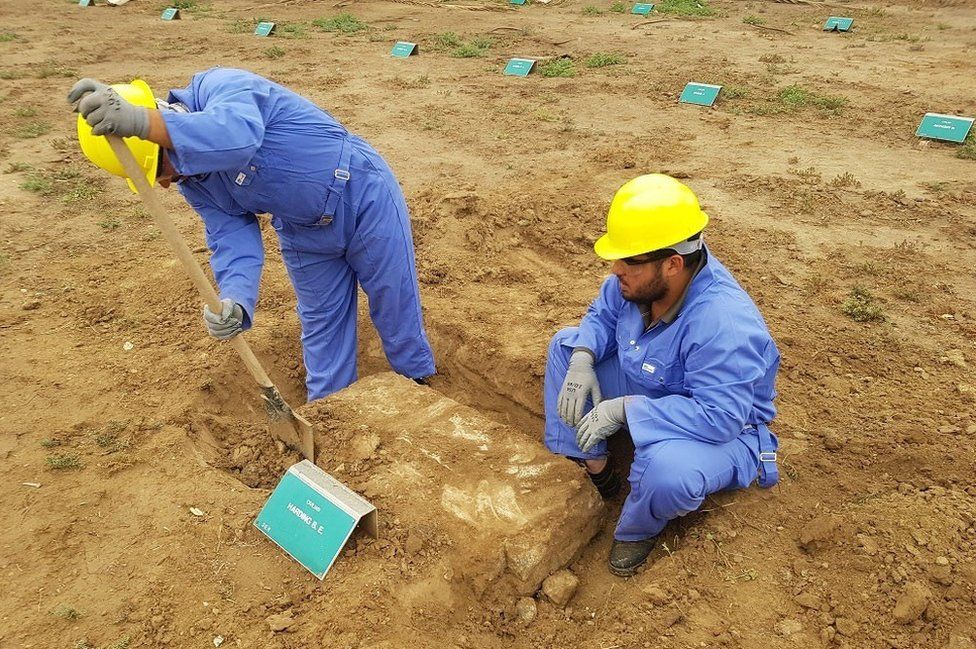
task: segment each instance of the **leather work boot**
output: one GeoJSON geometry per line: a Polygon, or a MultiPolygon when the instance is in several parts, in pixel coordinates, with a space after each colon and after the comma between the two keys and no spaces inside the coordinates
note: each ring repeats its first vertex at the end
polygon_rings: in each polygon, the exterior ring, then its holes
{"type": "Polygon", "coordinates": [[[644,563],[656,544],[657,536],[637,541],[624,541],[614,540],[609,555],[608,565],[611,572],[616,575],[626,577],[634,575],[639,567],[644,563]]]}
{"type": "Polygon", "coordinates": [[[602,471],[596,474],[585,471],[604,500],[610,500],[617,496],[621,488],[621,481],[619,476],[609,461],[602,471]]]}

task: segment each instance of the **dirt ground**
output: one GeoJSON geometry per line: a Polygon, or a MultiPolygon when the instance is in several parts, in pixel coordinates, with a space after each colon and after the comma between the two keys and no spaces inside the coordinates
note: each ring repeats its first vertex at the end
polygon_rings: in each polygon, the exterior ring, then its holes
{"type": "MultiPolygon", "coordinates": [[[[557,0],[514,9],[499,1],[186,2],[182,21],[161,22],[161,3],[134,0],[119,8],[42,0],[0,5],[0,386],[0,467],[2,471],[0,647],[523,647],[872,647],[972,649],[976,644],[976,379],[976,160],[976,149],[917,140],[913,132],[925,111],[976,116],[976,3],[960,0],[838,4],[714,0],[714,17],[632,16],[603,1],[557,0]],[[539,440],[544,349],[557,328],[577,322],[608,269],[591,251],[614,189],[637,174],[662,171],[686,179],[712,217],[707,242],[757,301],[783,354],[778,398],[782,480],[778,488],[722,494],[668,530],[652,564],[632,580],[614,578],[605,568],[617,502],[593,543],[569,567],[581,584],[566,608],[537,595],[534,620],[518,617],[514,604],[459,600],[448,615],[422,602],[440,597],[436,583],[407,604],[390,596],[399,578],[438,551],[393,522],[377,540],[357,539],[321,584],[260,536],[251,522],[284,468],[296,459],[268,442],[261,407],[239,362],[203,332],[198,299],[134,194],[82,158],[64,95],[82,75],[115,82],[142,76],[160,96],[212,65],[234,65],[267,75],[317,102],[381,150],[401,179],[411,208],[425,311],[440,370],[432,387],[539,440]],[[509,56],[550,57],[570,56],[576,76],[511,78],[500,73],[509,56]],[[676,103],[687,81],[724,84],[723,96],[711,110],[676,103]],[[352,12],[368,29],[344,35],[311,23],[352,12]],[[830,14],[855,17],[852,34],[825,34],[819,27],[830,14]],[[421,54],[402,61],[388,57],[394,40],[417,41],[421,54]],[[257,17],[278,21],[278,34],[264,40],[250,34],[257,17]],[[622,64],[588,68],[587,57],[599,52],[623,54],[622,64]],[[451,56],[465,42],[473,58],[451,56]]],[[[293,294],[268,227],[268,258],[252,345],[290,401],[301,404],[304,392],[293,294]]],[[[339,478],[356,482],[350,431],[331,432],[318,463],[339,478]]],[[[205,262],[199,218],[170,190],[163,200],[205,262]]],[[[366,317],[362,318],[361,374],[388,369],[366,317]]],[[[479,538],[455,539],[479,553],[479,538]]]]}

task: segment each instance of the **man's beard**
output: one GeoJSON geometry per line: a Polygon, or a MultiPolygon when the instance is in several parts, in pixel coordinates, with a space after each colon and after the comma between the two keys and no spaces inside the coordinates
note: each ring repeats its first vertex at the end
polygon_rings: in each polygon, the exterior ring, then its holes
{"type": "Polygon", "coordinates": [[[642,304],[650,304],[659,300],[665,297],[667,293],[667,285],[662,277],[659,273],[652,282],[633,289],[634,293],[626,294],[622,293],[625,300],[635,303],[642,304]]]}

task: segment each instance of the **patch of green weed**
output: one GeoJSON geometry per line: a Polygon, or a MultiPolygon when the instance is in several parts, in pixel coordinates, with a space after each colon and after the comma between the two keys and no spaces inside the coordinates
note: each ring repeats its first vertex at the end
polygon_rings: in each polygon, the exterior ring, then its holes
{"type": "Polygon", "coordinates": [[[58,440],[54,439],[44,439],[40,441],[40,445],[45,448],[52,448],[60,445],[62,443],[58,440]]]}
{"type": "Polygon", "coordinates": [[[760,26],[765,25],[767,21],[763,18],[753,15],[743,17],[742,22],[745,24],[760,26]]]}
{"type": "Polygon", "coordinates": [[[80,469],[83,465],[77,455],[71,454],[56,454],[46,458],[46,463],[49,468],[56,470],[63,470],[80,469]]]}
{"type": "Polygon", "coordinates": [[[855,321],[860,322],[882,322],[887,319],[881,307],[871,292],[867,289],[859,285],[855,285],[841,307],[842,312],[855,321]]]}
{"type": "Polygon", "coordinates": [[[14,114],[18,117],[33,117],[37,115],[37,110],[33,107],[22,107],[15,109],[14,114]]]}
{"type": "Polygon", "coordinates": [[[277,34],[283,38],[298,39],[307,38],[307,28],[305,24],[301,23],[288,23],[276,26],[277,34]]]}
{"type": "Polygon", "coordinates": [[[313,20],[312,24],[322,30],[328,32],[336,32],[346,34],[356,33],[368,29],[368,25],[350,13],[344,12],[332,18],[321,18],[313,20]]]}
{"type": "Polygon", "coordinates": [[[18,70],[0,70],[0,80],[15,80],[23,78],[24,74],[18,70]]]}
{"type": "Polygon", "coordinates": [[[80,612],[72,607],[63,604],[50,611],[52,615],[69,620],[74,620],[78,619],[82,616],[80,612]]]}
{"type": "Polygon", "coordinates": [[[483,56],[494,42],[490,39],[486,38],[476,38],[469,42],[463,42],[452,50],[451,56],[458,58],[470,58],[483,56]]]}
{"type": "Polygon", "coordinates": [[[5,173],[15,173],[19,172],[28,171],[34,168],[30,164],[22,162],[11,162],[8,166],[5,173]]]}
{"type": "Polygon", "coordinates": [[[32,139],[43,135],[49,132],[51,128],[51,125],[45,122],[32,122],[14,129],[12,133],[15,137],[23,139],[32,139]]]}
{"type": "Polygon", "coordinates": [[[663,0],[654,7],[657,12],[681,16],[704,17],[708,17],[716,15],[715,10],[708,6],[707,2],[703,0],[663,0]]]}
{"type": "Polygon", "coordinates": [[[54,77],[74,78],[79,76],[77,71],[62,64],[51,61],[47,61],[40,66],[35,74],[36,78],[43,79],[54,77]]]}
{"type": "Polygon", "coordinates": [[[2,31],[4,32],[0,32],[0,42],[10,42],[14,41],[19,40],[20,37],[16,33],[7,31],[2,31]]]}
{"type": "Polygon", "coordinates": [[[583,15],[590,16],[596,16],[601,15],[604,11],[593,5],[587,5],[582,10],[583,15]]]}
{"type": "Polygon", "coordinates": [[[778,99],[791,110],[796,110],[808,106],[813,106],[826,113],[837,115],[848,102],[847,97],[820,95],[797,84],[793,84],[780,90],[777,95],[778,99]]]}
{"type": "Polygon", "coordinates": [[[118,229],[121,225],[121,221],[115,217],[111,217],[98,222],[99,227],[105,230],[109,231],[118,229]]]}
{"type": "Polygon", "coordinates": [[[540,66],[540,73],[545,77],[573,77],[576,73],[572,60],[565,58],[558,58],[549,61],[540,66]]]}
{"type": "Polygon", "coordinates": [[[747,97],[749,94],[749,90],[743,86],[733,85],[724,85],[721,91],[724,99],[735,99],[747,97]]]}
{"type": "Polygon", "coordinates": [[[967,137],[962,146],[958,150],[956,154],[958,158],[973,160],[976,160],[976,137],[971,132],[967,137]]]}
{"type": "Polygon", "coordinates": [[[592,68],[599,68],[614,65],[618,65],[626,63],[626,57],[618,53],[612,53],[596,52],[585,59],[585,66],[592,68]]]}
{"type": "Polygon", "coordinates": [[[627,5],[624,3],[619,1],[614,3],[609,7],[609,11],[617,13],[625,13],[627,10],[627,5]]]}
{"type": "Polygon", "coordinates": [[[438,46],[446,48],[452,48],[460,46],[462,42],[459,36],[454,32],[445,32],[438,34],[435,38],[435,42],[438,46]]]}
{"type": "Polygon", "coordinates": [[[268,58],[273,60],[281,57],[285,55],[285,50],[277,46],[273,46],[264,50],[264,55],[268,58]]]}

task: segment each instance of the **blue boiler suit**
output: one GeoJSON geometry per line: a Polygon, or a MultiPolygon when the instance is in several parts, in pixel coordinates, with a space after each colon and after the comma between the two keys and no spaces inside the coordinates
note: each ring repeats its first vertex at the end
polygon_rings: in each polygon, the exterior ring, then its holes
{"type": "Polygon", "coordinates": [[[433,356],[423,324],[408,210],[397,180],[381,156],[362,139],[352,135],[331,115],[290,90],[250,72],[226,68],[215,68],[194,75],[188,87],[170,91],[169,101],[183,103],[190,112],[161,111],[174,147],[168,153],[176,172],[186,177],[179,185],[182,195],[204,221],[210,261],[221,295],[242,305],[245,329],[252,325],[264,255],[261,234],[255,214],[268,213],[279,240],[283,259],[296,293],[309,400],[319,399],[357,380],[357,280],[369,298],[370,314],[393,370],[413,379],[434,374],[433,356]]]}
{"type": "Polygon", "coordinates": [[[636,450],[629,478],[631,487],[615,531],[617,541],[638,541],[658,534],[671,519],[698,509],[708,494],[730,488],[746,488],[758,475],[762,486],[772,486],[777,478],[775,461],[776,439],[766,426],[774,417],[775,378],[781,357],[756,306],[723,265],[706,252],[706,263],[690,283],[678,315],[669,323],[661,321],[647,331],[637,305],[623,299],[616,275],[608,278],[579,326],[558,331],[549,348],[544,390],[546,446],[553,452],[574,458],[595,459],[608,455],[605,440],[585,454],[576,443],[576,431],[558,417],[557,401],[574,348],[584,347],[595,353],[595,369],[604,399],[625,396],[626,421],[636,450]]]}

